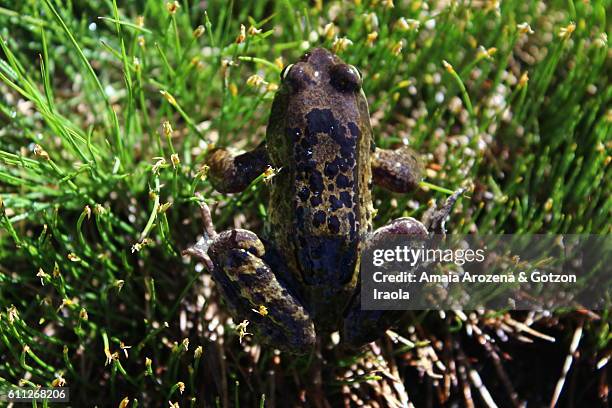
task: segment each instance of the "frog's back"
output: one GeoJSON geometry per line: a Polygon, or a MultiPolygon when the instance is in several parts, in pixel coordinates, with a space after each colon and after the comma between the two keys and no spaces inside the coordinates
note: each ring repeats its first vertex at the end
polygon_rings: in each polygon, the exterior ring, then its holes
{"type": "Polygon", "coordinates": [[[342,309],[356,283],[359,255],[364,237],[371,227],[370,162],[372,136],[366,100],[361,90],[359,74],[327,50],[314,49],[288,70],[273,104],[267,135],[267,142],[272,162],[281,171],[273,178],[268,223],[268,235],[285,262],[287,268],[301,287],[307,288],[303,295],[312,306],[312,312],[317,320],[334,320],[342,309]]]}

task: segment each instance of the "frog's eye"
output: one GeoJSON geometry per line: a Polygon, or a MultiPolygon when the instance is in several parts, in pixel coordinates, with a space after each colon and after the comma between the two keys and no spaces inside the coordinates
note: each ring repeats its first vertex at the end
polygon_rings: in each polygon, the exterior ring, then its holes
{"type": "Polygon", "coordinates": [[[353,92],[358,90],[361,88],[362,80],[359,71],[353,66],[345,64],[339,64],[331,67],[329,72],[331,84],[338,90],[344,92],[353,92]]]}
{"type": "Polygon", "coordinates": [[[285,80],[290,71],[294,64],[289,64],[283,68],[280,74],[280,76],[281,80],[285,80]]]}
{"type": "Polygon", "coordinates": [[[361,71],[356,67],[352,65],[349,65],[349,68],[362,80],[363,80],[363,76],[361,71]]]}
{"type": "Polygon", "coordinates": [[[287,85],[292,91],[297,92],[303,89],[309,85],[314,83],[313,79],[312,79],[302,63],[296,63],[298,64],[288,65],[281,73],[281,82],[287,85]]]}

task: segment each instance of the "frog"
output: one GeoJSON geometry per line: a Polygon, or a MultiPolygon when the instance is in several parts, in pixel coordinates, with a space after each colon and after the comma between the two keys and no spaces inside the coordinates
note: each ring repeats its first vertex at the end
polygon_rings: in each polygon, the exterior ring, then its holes
{"type": "Polygon", "coordinates": [[[246,321],[261,341],[281,350],[297,354],[307,353],[325,336],[338,331],[343,346],[358,348],[375,340],[399,319],[400,312],[360,310],[359,259],[365,247],[397,233],[421,238],[444,228],[444,222],[459,194],[453,194],[441,208],[428,211],[422,221],[409,217],[397,218],[374,231],[373,183],[395,193],[408,193],[418,188],[422,177],[422,165],[415,152],[404,146],[394,149],[382,149],[375,146],[367,100],[362,87],[362,73],[325,48],[314,48],[281,71],[280,84],[272,103],[265,140],[252,150],[241,153],[222,147],[211,148],[205,157],[210,183],[221,193],[240,193],[268,169],[276,169],[269,181],[269,201],[266,220],[261,237],[249,230],[237,228],[216,232],[210,209],[203,201],[200,206],[204,227],[203,237],[184,252],[200,259],[210,272],[233,316],[240,321],[246,321]]]}

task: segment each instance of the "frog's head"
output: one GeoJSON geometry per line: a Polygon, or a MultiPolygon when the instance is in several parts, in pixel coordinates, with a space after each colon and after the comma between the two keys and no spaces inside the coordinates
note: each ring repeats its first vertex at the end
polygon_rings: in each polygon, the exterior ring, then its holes
{"type": "Polygon", "coordinates": [[[323,48],[315,48],[303,55],[298,62],[286,66],[281,73],[281,79],[282,85],[286,90],[295,95],[302,94],[306,91],[311,90],[315,90],[319,92],[326,92],[331,95],[336,92],[343,94],[360,93],[362,82],[361,73],[353,66],[347,64],[334,54],[323,48]]]}
{"type": "Polygon", "coordinates": [[[362,80],[360,72],[326,49],[316,48],[303,55],[299,60],[283,69],[281,73],[281,84],[272,105],[267,131],[268,150],[274,163],[280,166],[287,166],[289,162],[294,163],[296,169],[303,160],[310,162],[302,166],[322,165],[335,160],[350,160],[350,166],[355,166],[357,162],[347,156],[358,156],[366,161],[367,153],[356,154],[360,151],[370,149],[371,131],[367,102],[362,89],[362,80]]]}
{"type": "Polygon", "coordinates": [[[364,132],[370,133],[369,116],[366,99],[362,89],[362,82],[361,73],[354,67],[345,63],[342,59],[324,48],[314,48],[305,54],[293,64],[288,65],[281,71],[281,81],[279,89],[275,96],[269,122],[268,133],[272,139],[277,135],[282,138],[288,128],[306,130],[307,116],[316,110],[328,112],[330,116],[346,127],[349,123],[353,123],[364,132]]]}

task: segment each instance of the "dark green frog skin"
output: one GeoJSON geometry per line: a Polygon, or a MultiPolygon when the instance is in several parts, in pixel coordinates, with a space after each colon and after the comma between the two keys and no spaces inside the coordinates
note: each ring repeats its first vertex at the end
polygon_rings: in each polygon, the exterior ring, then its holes
{"type": "Polygon", "coordinates": [[[207,157],[210,179],[217,190],[226,193],[242,191],[269,166],[279,171],[271,180],[267,222],[261,239],[252,231],[236,229],[215,233],[207,206],[202,210],[206,228],[206,236],[186,252],[204,259],[230,308],[239,320],[248,319],[254,331],[266,342],[278,348],[297,353],[309,352],[318,337],[340,330],[344,343],[356,346],[372,341],[383,334],[397,314],[361,311],[358,287],[360,253],[367,244],[390,234],[427,235],[429,230],[414,218],[400,218],[373,232],[372,227],[373,210],[371,188],[373,182],[395,192],[407,192],[416,188],[420,179],[419,166],[414,154],[404,148],[393,150],[375,149],[367,104],[359,71],[325,49],[317,48],[307,53],[296,63],[285,68],[281,74],[281,84],[273,102],[265,142],[252,151],[237,156],[222,148],[211,150],[207,157]]]}

